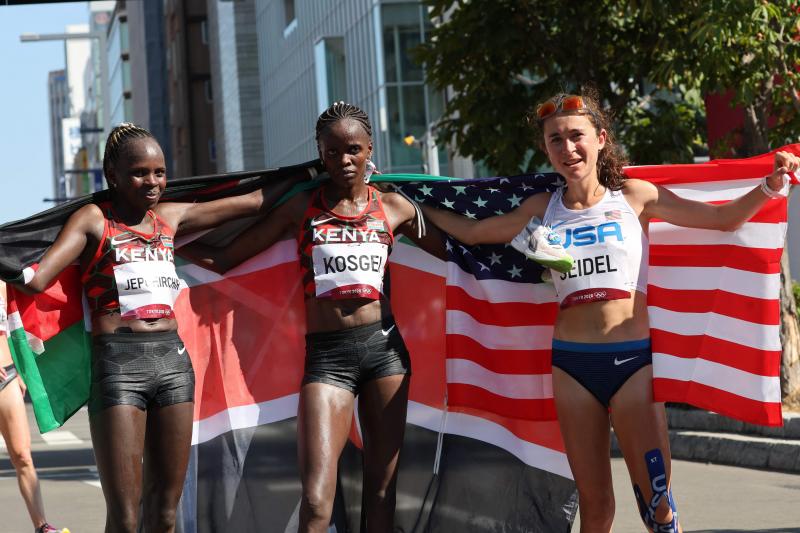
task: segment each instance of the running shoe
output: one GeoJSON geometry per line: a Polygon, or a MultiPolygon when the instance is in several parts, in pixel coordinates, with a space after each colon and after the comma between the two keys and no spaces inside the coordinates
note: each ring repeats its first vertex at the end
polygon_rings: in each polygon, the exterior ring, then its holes
{"type": "Polygon", "coordinates": [[[35,533],[70,533],[69,528],[57,528],[53,526],[48,523],[45,523],[40,527],[35,530],[35,533]]]}
{"type": "Polygon", "coordinates": [[[572,270],[573,259],[565,250],[557,233],[547,226],[543,225],[538,217],[533,217],[522,231],[512,240],[511,245],[527,257],[547,267],[562,273],[572,270]]]}

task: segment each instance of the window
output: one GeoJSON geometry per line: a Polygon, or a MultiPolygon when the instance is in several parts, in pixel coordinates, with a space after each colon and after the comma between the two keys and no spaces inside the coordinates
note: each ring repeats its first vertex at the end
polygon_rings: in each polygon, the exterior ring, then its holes
{"type": "Polygon", "coordinates": [[[334,102],[347,99],[346,68],[344,41],[343,37],[331,37],[323,39],[316,43],[314,51],[314,64],[317,95],[317,105],[319,114],[334,102]]]}
{"type": "Polygon", "coordinates": [[[209,104],[213,102],[213,89],[211,80],[205,80],[204,83],[204,92],[206,100],[209,104]]]}
{"type": "Polygon", "coordinates": [[[208,20],[204,19],[201,22],[200,26],[201,36],[201,40],[203,44],[208,45],[209,41],[208,40],[208,28],[207,21],[208,20]]]}
{"type": "Polygon", "coordinates": [[[289,26],[295,19],[295,0],[283,0],[284,8],[284,22],[285,22],[284,26],[289,26]]]}
{"type": "MultiPolygon", "coordinates": [[[[403,141],[404,136],[411,134],[419,139],[423,138],[430,124],[438,120],[442,115],[444,104],[444,95],[425,86],[424,67],[413,60],[412,50],[425,41],[425,34],[430,25],[425,7],[415,3],[384,4],[381,11],[387,103],[389,150],[389,166],[392,172],[419,172],[423,166],[422,152],[419,148],[407,146],[403,141]]],[[[446,175],[448,171],[446,150],[440,145],[439,156],[441,174],[446,175]]]]}
{"type": "Polygon", "coordinates": [[[297,21],[295,11],[295,0],[283,0],[284,12],[284,29],[283,33],[285,39],[287,37],[297,28],[297,21]]]}

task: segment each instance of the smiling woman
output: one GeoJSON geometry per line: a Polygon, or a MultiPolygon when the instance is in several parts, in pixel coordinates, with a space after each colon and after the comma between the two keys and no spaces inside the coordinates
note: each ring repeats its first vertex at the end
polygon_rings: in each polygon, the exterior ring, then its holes
{"type": "Polygon", "coordinates": [[[270,187],[268,196],[263,190],[203,203],[159,203],[167,181],[162,149],[149,131],[126,122],[113,129],[107,140],[103,168],[111,193],[111,201],[86,205],[71,216],[52,246],[46,251],[33,278],[19,290],[31,292],[43,292],[65,267],[78,259],[92,327],[92,377],[89,408],[93,446],[107,507],[106,532],[136,532],[142,503],[144,531],[174,531],[175,511],[183,486],[191,440],[194,392],[194,374],[189,356],[177,333],[178,323],[172,307],[182,285],[174,266],[174,238],[179,234],[216,226],[230,219],[256,215],[270,207],[300,176],[270,187]]]}
{"type": "Polygon", "coordinates": [[[670,453],[664,405],[653,401],[649,320],[647,305],[648,247],[649,220],[655,218],[686,227],[733,230],[750,218],[770,199],[781,194],[787,174],[800,168],[799,158],[785,152],[776,152],[773,172],[747,194],[719,206],[683,199],[661,187],[636,179],[626,179],[621,171],[625,161],[613,139],[609,116],[601,107],[597,95],[590,92],[580,95],[558,94],[537,106],[534,120],[549,161],[566,183],[558,190],[529,197],[514,212],[478,221],[423,206],[425,213],[437,225],[466,244],[509,243],[529,224],[549,226],[574,259],[570,271],[551,273],[560,307],[552,337],[553,396],[568,458],[579,493],[581,532],[611,532],[614,510],[609,454],[610,430],[613,426],[627,465],[640,515],[648,531],[676,533],[682,531],[671,491],[670,453]]]}

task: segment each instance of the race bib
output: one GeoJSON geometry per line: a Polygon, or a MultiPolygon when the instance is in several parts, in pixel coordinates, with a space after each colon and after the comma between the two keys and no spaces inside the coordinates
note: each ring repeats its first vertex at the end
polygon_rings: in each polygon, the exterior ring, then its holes
{"type": "Polygon", "coordinates": [[[114,274],[119,297],[120,311],[123,319],[149,319],[170,318],[174,316],[173,305],[180,291],[181,281],[176,273],[174,263],[167,261],[142,261],[125,263],[114,266],[114,274]]]}
{"type": "Polygon", "coordinates": [[[553,272],[553,280],[563,308],[578,304],[599,301],[631,298],[631,293],[629,288],[626,261],[621,260],[624,256],[624,250],[614,254],[590,254],[575,258],[572,268],[569,272],[561,273],[553,272]]]}
{"type": "Polygon", "coordinates": [[[382,291],[384,271],[388,255],[387,245],[380,243],[330,243],[313,245],[312,256],[315,278],[316,296],[320,298],[358,298],[379,299],[382,291]]]}

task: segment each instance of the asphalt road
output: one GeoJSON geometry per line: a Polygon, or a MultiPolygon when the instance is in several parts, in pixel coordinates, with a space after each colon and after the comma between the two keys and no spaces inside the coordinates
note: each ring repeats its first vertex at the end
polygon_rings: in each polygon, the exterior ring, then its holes
{"type": "MultiPolygon", "coordinates": [[[[673,461],[673,490],[685,533],[740,533],[745,532],[800,533],[800,476],[780,473],[680,461],[673,461]]],[[[68,526],[73,533],[102,533],[105,516],[103,499],[92,455],[87,413],[82,409],[62,428],[43,437],[35,430],[32,436],[34,462],[39,472],[48,520],[59,526],[68,526]]],[[[15,476],[4,447],[0,445],[0,500],[3,504],[0,514],[0,533],[31,533],[32,527],[17,487],[15,476]]],[[[644,529],[638,516],[624,465],[621,459],[612,459],[617,508],[614,532],[619,533],[642,533],[644,529]]],[[[579,523],[572,529],[579,532],[579,523]]]]}

